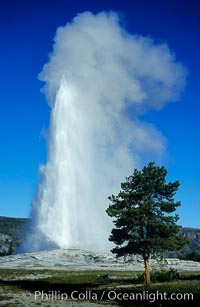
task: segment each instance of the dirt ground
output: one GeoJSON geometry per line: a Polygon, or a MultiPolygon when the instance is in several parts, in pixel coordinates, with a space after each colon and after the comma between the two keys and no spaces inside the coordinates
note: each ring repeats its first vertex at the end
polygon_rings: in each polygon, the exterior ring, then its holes
{"type": "Polygon", "coordinates": [[[89,306],[100,307],[106,306],[109,307],[113,307],[118,306],[115,304],[111,304],[104,302],[101,304],[89,301],[75,301],[69,300],[65,301],[59,300],[51,300],[53,301],[47,300],[35,299],[35,294],[28,291],[16,289],[13,289],[9,286],[4,286],[0,288],[0,306],[5,306],[12,307],[10,306],[23,307],[35,306],[50,307],[58,307],[62,306],[77,307],[85,307],[89,306]]]}

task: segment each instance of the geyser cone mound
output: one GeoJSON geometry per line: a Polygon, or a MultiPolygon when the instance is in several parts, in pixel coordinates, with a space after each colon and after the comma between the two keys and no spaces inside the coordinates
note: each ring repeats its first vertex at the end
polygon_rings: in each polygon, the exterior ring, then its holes
{"type": "MultiPolygon", "coordinates": [[[[108,253],[100,253],[78,249],[58,249],[56,250],[52,250],[21,254],[9,256],[0,257],[0,268],[29,269],[60,269],[67,270],[65,269],[74,270],[108,270],[106,271],[115,270],[127,270],[144,271],[144,263],[142,258],[136,255],[134,256],[124,258],[124,257],[117,258],[113,255],[108,253]]],[[[185,261],[177,259],[167,259],[166,263],[165,268],[174,268],[180,270],[200,271],[200,263],[191,261],[185,261]]],[[[160,262],[155,260],[151,260],[151,267],[155,269],[160,269],[160,262]]]]}

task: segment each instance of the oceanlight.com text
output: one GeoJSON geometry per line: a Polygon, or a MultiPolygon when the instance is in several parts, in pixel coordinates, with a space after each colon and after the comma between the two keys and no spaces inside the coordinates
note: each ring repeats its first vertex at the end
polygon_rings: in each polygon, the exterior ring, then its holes
{"type": "Polygon", "coordinates": [[[155,291],[155,292],[144,291],[135,293],[133,292],[121,292],[112,290],[108,291],[97,291],[97,292],[89,290],[83,291],[83,292],[76,290],[70,293],[66,293],[55,290],[46,292],[42,291],[35,291],[35,300],[40,300],[51,301],[60,300],[64,301],[68,300],[85,301],[83,300],[92,301],[102,300],[119,301],[147,301],[151,303],[158,301],[193,301],[194,296],[193,293],[171,293],[155,291]]]}
{"type": "Polygon", "coordinates": [[[154,292],[150,292],[146,291],[135,293],[122,293],[114,291],[109,291],[108,294],[108,299],[111,300],[116,300],[141,301],[148,301],[151,303],[156,302],[154,301],[173,300],[187,300],[185,301],[193,300],[193,294],[191,293],[172,293],[168,294],[167,292],[160,293],[159,291],[154,292]]]}

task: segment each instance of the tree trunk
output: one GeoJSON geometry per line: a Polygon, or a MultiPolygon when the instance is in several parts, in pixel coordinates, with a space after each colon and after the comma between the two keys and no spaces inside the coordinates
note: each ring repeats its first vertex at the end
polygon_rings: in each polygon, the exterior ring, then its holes
{"type": "Polygon", "coordinates": [[[145,275],[144,280],[146,285],[149,285],[150,283],[150,271],[149,258],[145,258],[147,259],[144,259],[145,269],[145,275]]]}

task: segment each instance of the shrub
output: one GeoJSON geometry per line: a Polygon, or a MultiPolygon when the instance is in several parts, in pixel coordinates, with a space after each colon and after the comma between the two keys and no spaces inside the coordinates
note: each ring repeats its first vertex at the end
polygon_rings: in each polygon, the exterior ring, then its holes
{"type": "Polygon", "coordinates": [[[169,270],[165,270],[157,271],[152,272],[151,276],[151,280],[154,282],[159,282],[170,281],[174,280],[179,279],[180,275],[179,273],[176,269],[170,268],[169,270]]]}

